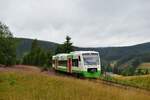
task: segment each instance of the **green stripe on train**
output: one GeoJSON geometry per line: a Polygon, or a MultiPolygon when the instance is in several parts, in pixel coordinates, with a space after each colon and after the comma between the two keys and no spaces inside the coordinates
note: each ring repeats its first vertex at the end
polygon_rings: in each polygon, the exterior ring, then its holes
{"type": "Polygon", "coordinates": [[[101,74],[101,72],[100,71],[94,72],[88,72],[84,71],[84,73],[83,71],[81,75],[84,77],[91,78],[99,78],[101,74]]]}
{"type": "MultiPolygon", "coordinates": [[[[94,72],[81,71],[80,69],[76,68],[73,67],[72,72],[73,73],[77,73],[81,76],[89,78],[97,78],[101,76],[101,72],[100,71],[94,72]]],[[[66,67],[60,66],[55,70],[64,71],[62,72],[67,72],[67,71],[66,67]]]]}
{"type": "Polygon", "coordinates": [[[58,66],[56,70],[61,70],[59,71],[67,72],[67,71],[66,67],[60,66],[58,66]]]}

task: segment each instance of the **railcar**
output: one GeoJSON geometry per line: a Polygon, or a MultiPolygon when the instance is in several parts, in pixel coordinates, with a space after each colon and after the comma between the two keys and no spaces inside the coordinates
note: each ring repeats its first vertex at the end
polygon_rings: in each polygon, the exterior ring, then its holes
{"type": "Polygon", "coordinates": [[[73,74],[77,74],[76,75],[88,78],[96,78],[100,77],[101,73],[101,66],[99,53],[95,51],[75,51],[73,52],[68,53],[64,53],[58,54],[53,56],[52,59],[53,61],[52,66],[54,69],[55,70],[61,71],[73,74]]]}

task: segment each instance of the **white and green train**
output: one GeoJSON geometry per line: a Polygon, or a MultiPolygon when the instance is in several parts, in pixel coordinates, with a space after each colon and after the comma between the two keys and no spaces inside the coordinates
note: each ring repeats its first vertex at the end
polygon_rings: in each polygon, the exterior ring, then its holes
{"type": "Polygon", "coordinates": [[[94,51],[73,51],[75,52],[68,53],[58,54],[52,57],[53,61],[52,67],[56,70],[65,72],[73,74],[76,74],[83,77],[94,78],[98,78],[101,74],[101,66],[99,53],[94,51]]]}

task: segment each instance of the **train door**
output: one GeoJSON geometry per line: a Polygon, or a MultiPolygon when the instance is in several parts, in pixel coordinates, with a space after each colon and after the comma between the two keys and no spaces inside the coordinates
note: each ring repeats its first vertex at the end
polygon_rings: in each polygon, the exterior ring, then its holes
{"type": "Polygon", "coordinates": [[[72,73],[72,59],[70,58],[68,58],[67,63],[67,68],[69,73],[72,73]]]}
{"type": "Polygon", "coordinates": [[[57,69],[58,65],[58,61],[59,60],[55,59],[55,69],[57,69]]]}

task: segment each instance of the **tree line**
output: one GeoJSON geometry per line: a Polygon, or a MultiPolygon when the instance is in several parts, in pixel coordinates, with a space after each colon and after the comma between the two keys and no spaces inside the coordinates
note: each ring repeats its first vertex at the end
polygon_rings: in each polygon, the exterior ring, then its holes
{"type": "Polygon", "coordinates": [[[13,36],[12,32],[9,30],[8,26],[0,22],[0,64],[6,66],[11,66],[17,64],[32,65],[41,67],[43,69],[48,69],[52,64],[52,57],[54,54],[63,53],[68,53],[74,50],[73,46],[72,45],[71,38],[68,36],[66,36],[66,40],[63,44],[59,44],[56,49],[55,52],[50,51],[52,50],[47,50],[43,49],[40,47],[37,39],[33,40],[32,43],[30,50],[30,51],[25,54],[24,55],[23,57],[18,59],[16,55],[16,48],[20,41],[16,40],[13,36]]]}
{"type": "Polygon", "coordinates": [[[55,52],[50,51],[52,50],[46,50],[41,48],[38,43],[38,40],[34,39],[36,40],[33,40],[30,51],[24,55],[22,62],[22,64],[27,65],[31,65],[38,66],[45,70],[49,69],[50,66],[51,68],[52,62],[52,55],[60,53],[68,53],[72,51],[73,51],[73,47],[71,41],[70,43],[71,38],[68,36],[66,36],[66,41],[62,44],[58,45],[55,51],[55,52]]]}

